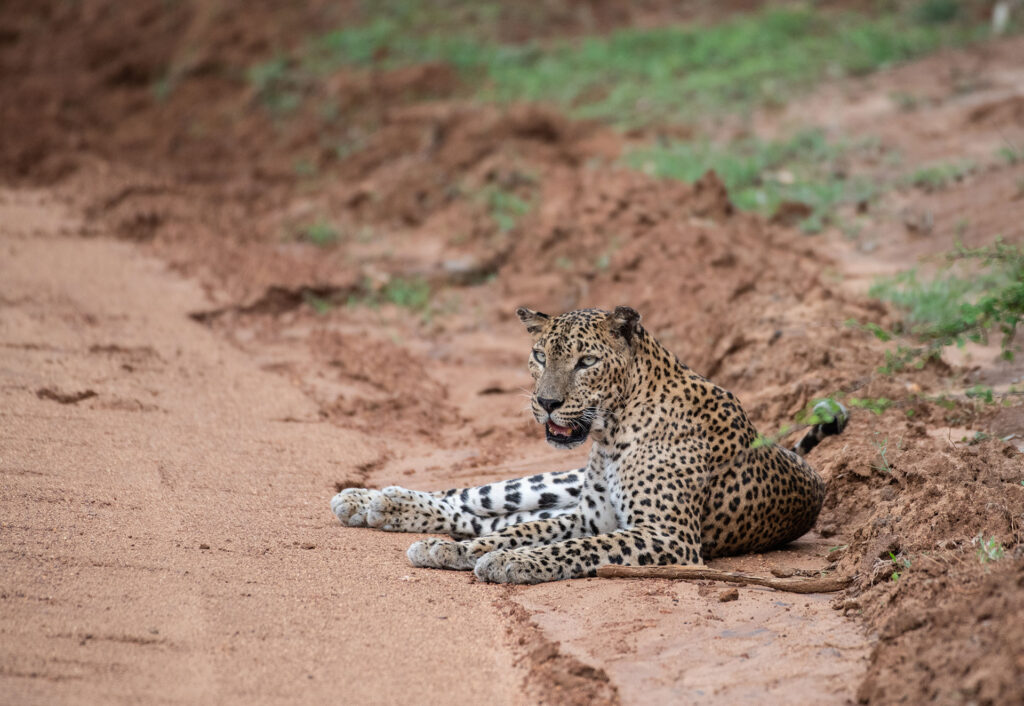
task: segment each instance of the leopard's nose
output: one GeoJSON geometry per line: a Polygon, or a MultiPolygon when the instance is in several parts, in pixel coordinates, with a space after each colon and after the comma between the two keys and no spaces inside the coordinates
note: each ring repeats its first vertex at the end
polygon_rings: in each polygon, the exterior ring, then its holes
{"type": "Polygon", "coordinates": [[[560,407],[565,402],[561,399],[537,398],[538,404],[546,411],[550,413],[560,407]]]}

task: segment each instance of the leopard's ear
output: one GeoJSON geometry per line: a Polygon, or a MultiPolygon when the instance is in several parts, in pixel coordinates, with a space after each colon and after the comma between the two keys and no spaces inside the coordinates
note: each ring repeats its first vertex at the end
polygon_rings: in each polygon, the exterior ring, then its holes
{"type": "Polygon", "coordinates": [[[540,333],[544,326],[551,318],[549,315],[523,307],[516,308],[516,314],[526,327],[527,331],[531,334],[535,336],[540,333]]]}
{"type": "Polygon", "coordinates": [[[627,343],[630,343],[639,329],[641,316],[637,311],[630,307],[626,306],[619,306],[608,316],[608,323],[610,331],[614,334],[624,338],[627,343]]]}

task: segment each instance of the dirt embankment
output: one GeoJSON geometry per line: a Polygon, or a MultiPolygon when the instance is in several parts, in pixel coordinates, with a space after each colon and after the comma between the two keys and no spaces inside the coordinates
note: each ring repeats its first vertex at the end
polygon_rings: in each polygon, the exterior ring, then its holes
{"type": "MultiPolygon", "coordinates": [[[[960,397],[948,409],[927,400],[961,372],[939,364],[889,377],[876,373],[882,346],[843,321],[892,322],[892,314],[835,275],[872,254],[833,260],[828,245],[735,210],[714,174],[691,186],[653,179],[617,166],[621,136],[533,105],[496,109],[462,101],[458,77],[443,65],[379,72],[340,72],[316,90],[353,108],[339,124],[305,107],[287,121],[274,120],[244,78],[246,68],[350,12],[343,2],[284,9],[259,2],[243,13],[191,4],[8,3],[0,27],[1,169],[9,182],[47,186],[43,209],[57,199],[84,220],[36,224],[6,243],[24,264],[45,256],[31,234],[120,237],[200,284],[205,294],[167,315],[167,349],[148,341],[143,314],[121,312],[93,324],[65,289],[54,312],[6,285],[1,293],[17,321],[39,319],[36,338],[4,334],[10,352],[21,382],[8,389],[21,425],[9,440],[45,436],[46,410],[65,410],[60,423],[76,425],[87,465],[56,453],[79,475],[53,475],[52,460],[22,444],[7,506],[40,508],[17,522],[23,547],[7,556],[37,588],[51,579],[47,527],[69,528],[51,498],[80,492],[110,534],[100,548],[86,538],[62,540],[59,567],[87,554],[93,576],[68,578],[43,612],[40,591],[11,584],[4,597],[17,607],[19,649],[10,648],[8,676],[43,694],[78,683],[106,685],[123,669],[143,694],[155,678],[132,651],[105,653],[99,672],[71,648],[86,635],[128,635],[156,612],[157,587],[132,602],[115,632],[91,627],[127,600],[109,588],[109,564],[133,581],[177,571],[173,591],[192,612],[166,646],[183,673],[200,665],[258,664],[256,677],[242,671],[228,696],[250,694],[264,682],[283,689],[259,657],[267,639],[282,647],[284,671],[298,679],[304,660],[327,666],[357,660],[364,676],[395,662],[374,649],[401,648],[406,629],[475,653],[505,699],[519,677],[568,698],[631,701],[658,690],[727,702],[745,695],[732,677],[739,662],[762,675],[761,692],[780,695],[802,673],[808,701],[856,697],[873,703],[934,699],[1013,704],[1024,692],[1020,626],[1024,495],[1019,452],[996,438],[966,445],[949,428],[1020,434],[1020,406],[995,411],[960,397]],[[338,530],[325,510],[334,484],[458,485],[570,462],[544,450],[523,410],[522,335],[510,312],[519,303],[550,310],[621,303],[640,309],[648,326],[692,367],[735,391],[765,433],[781,427],[813,397],[836,392],[901,401],[879,418],[858,409],[847,433],[822,445],[810,458],[831,483],[816,537],[779,556],[749,559],[743,567],[762,570],[785,563],[855,573],[856,584],[829,609],[826,599],[791,602],[744,590],[738,603],[716,606],[712,589],[593,581],[496,593],[463,577],[405,570],[400,554],[408,539],[338,530]],[[273,476],[253,458],[238,463],[273,488],[246,494],[194,470],[168,492],[123,464],[113,485],[89,480],[126,448],[145,447],[147,435],[95,447],[94,438],[152,425],[174,399],[181,415],[200,403],[178,392],[212,381],[295,402],[262,418],[279,420],[243,433],[229,410],[209,411],[198,429],[180,421],[184,444],[217,437],[229,448],[268,434],[280,459],[273,476]],[[193,356],[170,366],[176,336],[197,336],[253,377],[239,380],[193,356]],[[230,636],[229,626],[252,622],[240,576],[265,592],[258,610],[274,626],[250,636],[230,636]],[[177,510],[168,541],[145,532],[144,516],[169,492],[177,510]],[[108,373],[44,361],[53,346],[112,360],[108,373]],[[693,634],[706,634],[718,663],[698,674],[677,665],[699,657],[679,648],[693,634]],[[171,558],[157,567],[129,562],[134,537],[171,558]],[[351,632],[376,621],[395,629],[386,643],[352,641],[351,632]],[[874,642],[860,685],[862,642],[842,614],[862,620],[874,642]],[[320,221],[333,223],[336,237],[322,248],[303,234],[320,221]],[[112,337],[120,316],[142,316],[132,342],[112,337]],[[1003,559],[982,562],[977,552],[990,537],[1006,549],[1003,559]],[[259,517],[260,538],[238,556],[236,533],[252,538],[248,517],[259,517]],[[379,611],[365,621],[337,614],[338,603],[379,611]],[[294,553],[268,574],[259,551],[294,553]],[[207,561],[212,583],[191,587],[199,560],[207,561]],[[153,365],[152,379],[128,383],[119,377],[153,365]],[[286,629],[295,620],[324,640],[311,640],[286,629]],[[43,643],[60,645],[55,662],[42,662],[43,643]],[[775,672],[755,655],[786,655],[775,672]],[[478,637],[509,630],[512,646],[478,637]],[[426,286],[429,307],[405,307],[426,286]],[[97,326],[102,335],[60,342],[97,326]],[[66,628],[72,612],[89,628],[66,628]],[[235,508],[227,518],[211,517],[221,505],[235,508]],[[602,606],[629,605],[617,618],[602,606]],[[83,585],[95,595],[74,602],[83,585]]],[[[169,453],[186,468],[233,467],[231,458],[199,464],[164,437],[148,464],[169,453]]],[[[1012,192],[963,184],[986,195],[976,217],[1007,212],[1012,192]]],[[[998,131],[1015,115],[1005,104],[969,124],[998,131]]],[[[981,173],[982,183],[1012,185],[1015,168],[981,173]]],[[[313,670],[309,694],[328,693],[330,674],[313,670]]],[[[916,253],[916,234],[901,232],[887,241],[916,253]]],[[[106,245],[52,240],[70,253],[106,245]]],[[[464,654],[429,660],[457,667],[464,654]]],[[[957,190],[934,199],[969,203],[957,190]]],[[[955,233],[951,211],[938,232],[955,233]]]]}

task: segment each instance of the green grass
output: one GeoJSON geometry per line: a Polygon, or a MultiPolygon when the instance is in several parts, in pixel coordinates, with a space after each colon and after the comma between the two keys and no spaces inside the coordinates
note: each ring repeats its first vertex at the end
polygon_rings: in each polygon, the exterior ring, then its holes
{"type": "Polygon", "coordinates": [[[967,397],[978,399],[987,404],[994,404],[994,390],[988,386],[978,384],[972,386],[964,391],[967,397]]]}
{"type": "Polygon", "coordinates": [[[296,176],[303,178],[308,178],[316,176],[317,172],[317,167],[315,163],[308,159],[297,159],[293,164],[293,170],[296,176]]]}
{"type": "MultiPolygon", "coordinates": [[[[685,25],[622,29],[600,36],[511,44],[498,42],[503,12],[496,3],[453,0],[438,4],[393,0],[363,4],[363,22],[314,37],[289,55],[277,55],[249,70],[249,81],[265,108],[279,118],[294,110],[338,69],[386,69],[429,62],[446,62],[460,73],[466,94],[488,102],[528,101],[553,103],[574,117],[593,118],[624,127],[703,121],[717,115],[745,112],[766,105],[780,105],[822,80],[863,74],[943,48],[986,37],[987,25],[975,23],[945,0],[898,4],[903,10],[865,14],[825,11],[808,2],[738,14],[711,26],[685,25]]],[[[786,200],[806,204],[812,210],[798,225],[811,234],[835,222],[838,206],[870,200],[878,187],[869,179],[847,177],[837,159],[850,145],[828,143],[821,132],[809,131],[776,141],[741,140],[727,145],[681,142],[643,148],[626,157],[631,165],[648,167],[654,174],[694,181],[710,168],[720,174],[738,208],[770,215],[786,200]]],[[[490,191],[485,206],[501,234],[513,230],[533,204],[512,192],[490,191]]],[[[910,175],[910,184],[934,189],[959,175],[934,168],[910,175]]],[[[344,119],[345,108],[329,101],[319,110],[331,123],[344,119]]],[[[523,9],[521,18],[540,27],[544,9],[523,9]]],[[[341,146],[338,155],[346,158],[350,148],[341,146]]]]}
{"type": "Polygon", "coordinates": [[[924,23],[935,24],[940,24],[954,21],[960,15],[961,5],[960,0],[923,0],[913,9],[913,17],[919,21],[924,23]]]}
{"type": "Polygon", "coordinates": [[[175,88],[176,82],[176,78],[172,75],[170,71],[166,71],[153,85],[152,88],[153,96],[158,103],[164,103],[171,95],[175,88]]]}
{"type": "Polygon", "coordinates": [[[848,397],[846,403],[850,406],[864,409],[878,415],[882,414],[894,404],[893,400],[884,397],[874,398],[864,398],[848,397]]]}
{"type": "Polygon", "coordinates": [[[1004,163],[1009,166],[1014,166],[1024,161],[1024,146],[1018,146],[1009,144],[1002,146],[997,150],[997,154],[1004,163]]]}
{"type": "Polygon", "coordinates": [[[361,293],[350,297],[347,302],[348,307],[362,306],[377,307],[384,303],[388,303],[421,313],[426,312],[430,305],[433,293],[430,284],[424,278],[396,276],[390,279],[384,286],[377,289],[373,288],[370,282],[366,282],[361,293]]]}
{"type": "Polygon", "coordinates": [[[893,582],[898,582],[902,574],[901,569],[905,571],[911,567],[912,563],[910,558],[903,555],[902,553],[898,556],[891,551],[887,553],[895,568],[890,577],[893,582]]]}
{"type": "MultiPolygon", "coordinates": [[[[960,246],[948,256],[949,267],[927,279],[922,279],[915,270],[879,280],[870,288],[869,295],[895,304],[903,313],[903,321],[896,331],[887,331],[875,325],[864,326],[884,342],[906,333],[923,344],[916,347],[899,344],[895,350],[886,351],[886,362],[881,371],[889,374],[912,364],[920,368],[927,359],[939,355],[943,347],[953,345],[963,346],[968,342],[985,343],[994,330],[1001,334],[1002,357],[1009,360],[1014,358],[1014,340],[1018,327],[1024,319],[1024,249],[998,241],[992,246],[971,249],[960,246]]],[[[988,395],[979,392],[977,396],[987,399],[988,395]]]]}
{"type": "Polygon", "coordinates": [[[420,311],[425,310],[430,303],[431,295],[431,287],[425,280],[418,278],[394,277],[384,287],[381,292],[382,299],[398,306],[420,311]]]}
{"type": "Polygon", "coordinates": [[[269,60],[251,67],[248,72],[248,80],[254,91],[270,114],[279,115],[290,113],[302,103],[304,92],[303,81],[292,69],[290,61],[281,54],[269,60]]]}
{"type": "Polygon", "coordinates": [[[311,293],[305,292],[303,297],[307,305],[311,307],[315,313],[322,315],[326,315],[334,308],[334,304],[330,299],[319,297],[311,293]]]}
{"type": "Polygon", "coordinates": [[[944,327],[945,323],[955,320],[963,303],[976,296],[983,290],[993,284],[990,277],[974,278],[964,277],[948,272],[936,277],[923,279],[915,269],[893,276],[880,279],[869,288],[869,296],[891,302],[904,312],[904,325],[914,335],[927,335],[938,328],[944,327]]]}
{"type": "Polygon", "coordinates": [[[888,448],[888,439],[887,437],[878,442],[877,440],[874,444],[878,450],[879,463],[871,465],[871,468],[885,473],[892,473],[892,468],[889,459],[887,458],[888,448]]]}
{"type": "Polygon", "coordinates": [[[908,183],[915,187],[921,188],[927,191],[935,191],[943,189],[955,182],[961,181],[975,169],[973,163],[964,162],[953,164],[938,164],[922,166],[916,169],[907,179],[908,183]]]}
{"type": "Polygon", "coordinates": [[[338,229],[333,225],[326,221],[317,221],[301,229],[300,236],[305,240],[320,247],[328,247],[334,244],[339,240],[340,234],[338,229]]]}
{"type": "Polygon", "coordinates": [[[904,311],[905,330],[918,338],[935,341],[943,345],[986,341],[990,329],[997,328],[1003,335],[1004,356],[1013,357],[1010,347],[1018,325],[1024,316],[1024,253],[1019,246],[1012,246],[999,241],[993,246],[974,249],[960,248],[949,257],[953,266],[923,281],[914,270],[877,281],[868,292],[870,296],[891,302],[904,311]],[[954,267],[965,263],[972,264],[972,268],[954,267]]]}
{"type": "Polygon", "coordinates": [[[452,22],[448,15],[465,7],[428,12],[413,3],[384,3],[388,7],[373,11],[365,24],[336,30],[311,40],[298,55],[287,59],[278,56],[250,70],[250,82],[269,108],[277,113],[293,109],[305,88],[340,67],[392,67],[437,61],[456,67],[478,98],[499,101],[542,101],[558,104],[573,114],[628,125],[686,121],[713,112],[744,110],[762,104],[781,104],[792,93],[825,78],[862,74],[919,56],[945,46],[963,44],[984,35],[984,25],[961,22],[934,22],[907,12],[875,16],[830,13],[799,5],[744,14],[711,26],[673,26],[644,29],[622,29],[604,36],[517,45],[501,44],[480,33],[478,24],[452,22]]]}
{"type": "Polygon", "coordinates": [[[988,540],[984,539],[983,534],[979,533],[975,539],[975,542],[978,546],[977,554],[978,558],[981,563],[987,563],[997,561],[1001,559],[1005,556],[1005,549],[1001,542],[994,536],[990,536],[988,540]]]}
{"type": "Polygon", "coordinates": [[[750,138],[723,145],[706,142],[679,142],[639,149],[627,156],[627,163],[655,175],[694,182],[709,170],[714,170],[725,184],[734,203],[738,208],[770,215],[785,201],[800,202],[810,207],[811,213],[800,225],[805,232],[816,232],[833,219],[836,206],[870,200],[876,194],[876,184],[866,179],[846,176],[838,163],[844,154],[858,145],[829,142],[821,130],[804,130],[787,139],[776,141],[764,141],[750,138]]]}
{"type": "Polygon", "coordinates": [[[484,196],[490,216],[501,233],[507,233],[515,228],[521,217],[525,216],[532,208],[531,204],[513,192],[497,187],[493,187],[486,190],[484,196]]]}

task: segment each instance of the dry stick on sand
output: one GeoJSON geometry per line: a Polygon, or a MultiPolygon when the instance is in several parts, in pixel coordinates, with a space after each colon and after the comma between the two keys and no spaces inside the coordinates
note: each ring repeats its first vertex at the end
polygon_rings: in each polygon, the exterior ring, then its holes
{"type": "Polygon", "coordinates": [[[597,576],[605,578],[660,578],[694,580],[711,580],[763,586],[778,590],[804,594],[835,592],[844,589],[852,582],[853,578],[839,576],[790,580],[755,576],[743,573],[725,571],[703,567],[673,565],[636,567],[613,565],[607,565],[597,569],[597,576]]]}

